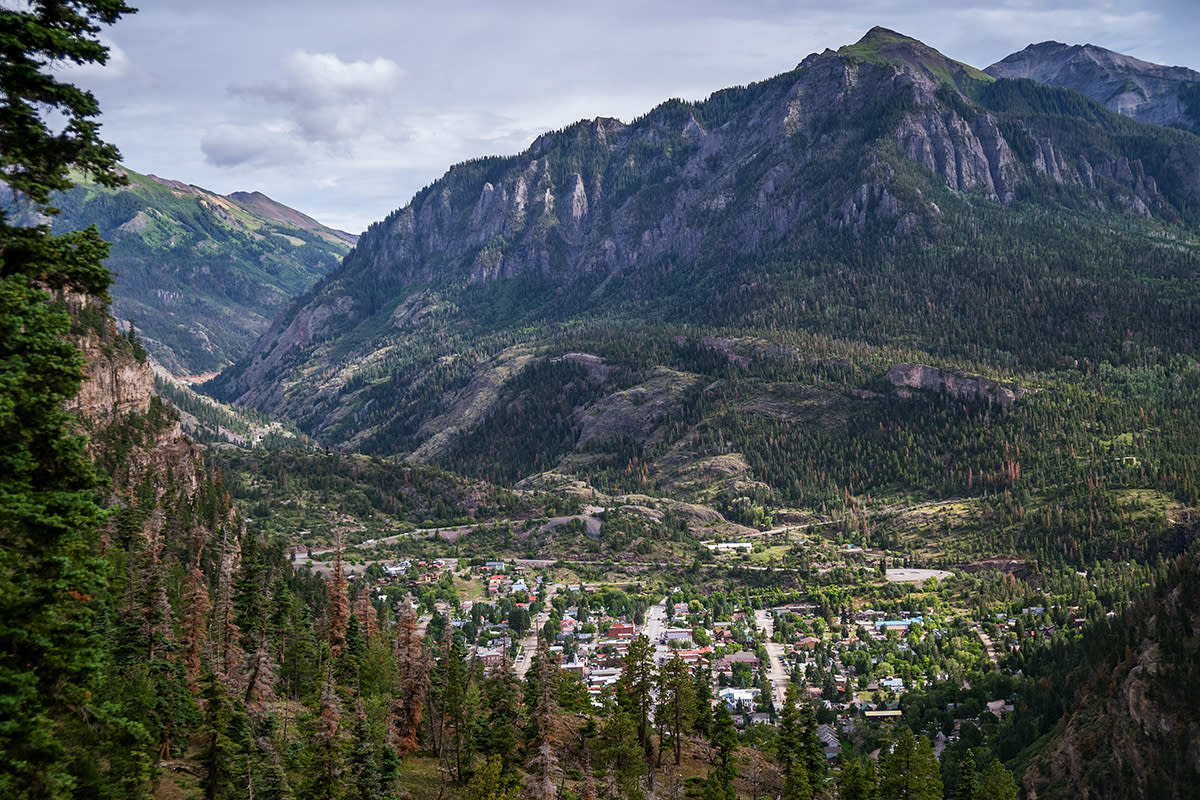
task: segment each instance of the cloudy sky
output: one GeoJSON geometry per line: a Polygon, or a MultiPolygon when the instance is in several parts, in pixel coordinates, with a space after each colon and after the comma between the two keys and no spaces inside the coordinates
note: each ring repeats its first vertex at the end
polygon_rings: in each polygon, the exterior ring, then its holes
{"type": "Polygon", "coordinates": [[[143,8],[103,33],[112,50],[108,67],[71,72],[71,78],[93,90],[101,101],[104,136],[119,147],[128,167],[224,192],[259,190],[332,226],[356,232],[400,206],[456,162],[476,156],[520,153],[539,133],[598,115],[631,120],[667,98],[701,99],[719,88],[760,80],[792,68],[808,54],[854,42],[878,24],[918,38],[954,58],[982,68],[1033,42],[1091,43],[1158,63],[1200,68],[1196,0],[1136,0],[1117,3],[1070,0],[865,0],[853,3],[807,0],[674,0],[534,3],[523,0],[337,0],[130,0],[143,8]]]}

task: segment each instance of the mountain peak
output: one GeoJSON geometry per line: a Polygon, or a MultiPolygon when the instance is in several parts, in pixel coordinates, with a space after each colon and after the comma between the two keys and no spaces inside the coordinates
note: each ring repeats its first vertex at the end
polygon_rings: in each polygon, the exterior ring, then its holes
{"type": "Polygon", "coordinates": [[[1200,75],[1196,71],[1183,67],[1154,64],[1092,44],[1072,45],[1048,41],[1030,45],[987,68],[986,73],[997,78],[1026,79],[1079,92],[1115,111],[1142,121],[1200,132],[1200,75]]]}
{"type": "Polygon", "coordinates": [[[875,25],[857,43],[840,48],[836,53],[838,57],[882,64],[901,64],[915,67],[940,80],[956,85],[964,77],[979,81],[992,81],[990,77],[978,69],[949,58],[923,42],[893,30],[875,25]]]}

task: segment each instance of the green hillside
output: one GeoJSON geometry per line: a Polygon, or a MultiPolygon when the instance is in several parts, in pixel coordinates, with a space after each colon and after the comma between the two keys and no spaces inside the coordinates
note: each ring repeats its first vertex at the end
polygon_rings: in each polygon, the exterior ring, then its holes
{"type": "Polygon", "coordinates": [[[127,171],[130,185],[112,190],[84,182],[54,200],[63,213],[53,218],[53,229],[66,231],[95,224],[103,237],[112,243],[106,265],[117,275],[112,290],[114,316],[123,321],[133,320],[153,356],[177,376],[215,372],[241,355],[264,330],[289,299],[303,292],[336,266],[357,237],[328,228],[261,195],[235,194],[227,198],[193,186],[127,171]]]}

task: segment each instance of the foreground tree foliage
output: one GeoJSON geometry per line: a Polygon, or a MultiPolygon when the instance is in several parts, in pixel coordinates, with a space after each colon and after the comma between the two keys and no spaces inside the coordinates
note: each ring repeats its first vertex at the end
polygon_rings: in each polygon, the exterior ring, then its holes
{"type": "MultiPolygon", "coordinates": [[[[69,323],[64,301],[67,292],[104,298],[111,277],[101,262],[108,248],[93,229],[54,237],[47,226],[15,228],[0,209],[0,435],[5,443],[0,456],[0,795],[8,797],[68,797],[91,779],[83,764],[73,763],[70,747],[86,741],[111,718],[112,708],[97,708],[92,701],[103,656],[93,627],[103,598],[105,569],[96,554],[103,513],[95,498],[96,478],[64,404],[77,394],[82,376],[80,355],[65,339],[69,323]]],[[[0,169],[10,190],[49,215],[50,192],[69,188],[68,168],[85,168],[107,185],[118,184],[117,150],[99,140],[95,97],[55,78],[49,69],[60,62],[104,63],[108,50],[97,40],[98,31],[132,9],[114,0],[35,0],[16,10],[0,9],[0,169]],[[49,127],[53,118],[61,118],[59,131],[49,127]]],[[[128,731],[137,742],[145,731],[128,731]]]]}

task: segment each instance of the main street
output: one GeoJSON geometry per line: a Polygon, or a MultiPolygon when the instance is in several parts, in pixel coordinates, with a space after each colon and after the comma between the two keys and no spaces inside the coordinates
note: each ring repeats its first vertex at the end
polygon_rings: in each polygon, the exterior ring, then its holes
{"type": "Polygon", "coordinates": [[[755,622],[757,627],[766,633],[765,647],[769,657],[769,662],[766,666],[768,678],[772,686],[774,706],[777,713],[783,709],[786,692],[788,677],[783,665],[783,659],[785,651],[783,644],[772,641],[774,630],[774,619],[772,613],[765,609],[755,610],[755,622]]]}
{"type": "Polygon", "coordinates": [[[529,668],[532,657],[536,651],[538,638],[550,616],[551,602],[557,588],[555,584],[548,585],[544,583],[542,587],[542,609],[531,622],[531,626],[525,637],[520,640],[520,651],[513,669],[518,679],[524,679],[529,668]]]}

